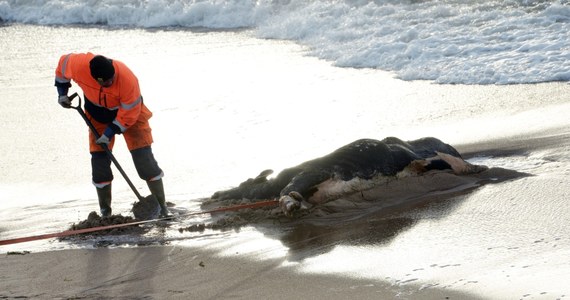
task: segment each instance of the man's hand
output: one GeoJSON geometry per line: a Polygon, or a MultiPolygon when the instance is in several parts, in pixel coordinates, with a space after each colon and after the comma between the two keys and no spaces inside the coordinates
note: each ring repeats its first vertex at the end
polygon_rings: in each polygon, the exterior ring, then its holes
{"type": "Polygon", "coordinates": [[[103,144],[109,145],[109,144],[115,133],[110,127],[107,127],[103,134],[101,135],[99,139],[96,140],[96,144],[102,145],[103,144]]]}
{"type": "Polygon", "coordinates": [[[103,134],[104,135],[101,135],[99,139],[96,140],[96,144],[100,145],[105,144],[108,146],[110,142],[110,140],[107,136],[103,134]]]}
{"type": "Polygon", "coordinates": [[[71,101],[67,95],[60,95],[58,98],[58,102],[62,107],[67,108],[71,108],[71,101]]]}

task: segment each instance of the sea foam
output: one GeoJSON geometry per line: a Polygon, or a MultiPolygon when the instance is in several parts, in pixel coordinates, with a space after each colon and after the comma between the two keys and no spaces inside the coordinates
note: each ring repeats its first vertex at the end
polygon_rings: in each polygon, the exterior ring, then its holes
{"type": "Polygon", "coordinates": [[[549,1],[516,0],[504,1],[469,1],[461,0],[427,1],[382,0],[370,1],[348,0],[343,1],[267,0],[204,0],[200,1],[164,0],[97,0],[46,0],[24,1],[0,1],[0,18],[6,22],[16,22],[49,25],[79,24],[147,28],[198,28],[225,29],[248,28],[258,37],[263,38],[292,40],[307,46],[310,54],[328,61],[339,67],[374,68],[392,72],[395,76],[404,80],[429,80],[438,83],[495,84],[535,83],[553,81],[566,81],[570,79],[570,6],[567,0],[549,1]]]}

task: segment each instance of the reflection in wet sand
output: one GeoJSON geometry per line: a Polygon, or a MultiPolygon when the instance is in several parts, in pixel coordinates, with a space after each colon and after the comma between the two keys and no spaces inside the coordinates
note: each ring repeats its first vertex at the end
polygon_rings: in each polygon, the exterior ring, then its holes
{"type": "MultiPolygon", "coordinates": [[[[460,176],[447,172],[436,171],[420,176],[390,181],[383,186],[360,192],[312,208],[293,219],[284,217],[278,208],[239,211],[213,215],[210,224],[193,225],[186,228],[187,231],[203,231],[204,227],[225,230],[237,230],[244,226],[253,226],[268,237],[280,240],[289,252],[288,260],[296,261],[327,252],[339,245],[381,245],[389,243],[394,237],[412,227],[416,221],[408,215],[410,211],[420,212],[430,209],[432,203],[444,203],[435,211],[427,214],[435,218],[441,218],[453,212],[454,208],[474,189],[488,183],[498,183],[527,176],[528,174],[501,168],[492,168],[483,172],[466,176],[460,176]]],[[[207,201],[204,208],[215,207],[215,202],[207,201]]]]}
{"type": "MultiPolygon", "coordinates": [[[[453,212],[454,208],[471,192],[482,185],[490,183],[498,183],[529,175],[520,172],[499,168],[492,168],[481,173],[468,175],[456,175],[450,172],[435,171],[429,172],[424,175],[388,181],[385,185],[348,195],[340,199],[316,206],[292,218],[285,217],[278,207],[267,207],[217,213],[199,218],[184,217],[187,211],[179,208],[179,218],[170,222],[160,222],[124,231],[122,236],[109,236],[99,234],[67,238],[66,240],[79,244],[90,243],[95,247],[101,247],[133,244],[140,245],[163,244],[178,241],[201,239],[207,243],[230,237],[225,232],[232,234],[250,226],[263,234],[266,238],[248,237],[250,241],[257,240],[261,244],[255,247],[263,248],[263,239],[279,240],[288,250],[288,260],[297,261],[327,252],[340,245],[386,245],[399,234],[413,227],[416,222],[409,214],[410,211],[424,211],[434,203],[442,203],[434,213],[426,212],[430,218],[441,218],[453,212]]],[[[205,201],[202,209],[207,210],[223,205],[216,202],[205,201]]],[[[234,236],[236,245],[240,243],[240,234],[234,236]]],[[[240,203],[249,201],[241,198],[240,203]]]]}
{"type": "Polygon", "coordinates": [[[397,217],[392,218],[374,219],[370,219],[329,226],[324,225],[304,224],[299,224],[288,230],[279,238],[288,249],[288,260],[293,261],[299,261],[317,255],[328,252],[338,245],[376,245],[388,243],[400,232],[413,225],[415,221],[411,218],[397,217]]]}

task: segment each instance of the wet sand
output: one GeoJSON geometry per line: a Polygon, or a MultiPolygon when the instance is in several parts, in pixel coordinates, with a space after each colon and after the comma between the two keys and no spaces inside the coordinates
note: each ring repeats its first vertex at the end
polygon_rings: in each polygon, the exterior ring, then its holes
{"type": "MultiPolygon", "coordinates": [[[[338,274],[323,274],[302,272],[303,260],[331,251],[335,246],[365,240],[367,244],[386,244],[406,228],[413,226],[415,221],[397,212],[410,210],[410,207],[372,213],[365,217],[335,226],[329,222],[327,227],[301,222],[287,229],[270,230],[263,226],[256,228],[263,234],[281,241],[288,249],[287,255],[270,258],[264,257],[264,251],[224,254],[219,250],[205,247],[173,245],[53,251],[36,253],[16,252],[0,256],[0,269],[9,271],[2,274],[0,279],[0,298],[74,299],[222,299],[226,298],[243,299],[403,299],[490,299],[501,298],[500,294],[471,294],[443,286],[416,284],[413,279],[400,281],[393,278],[376,279],[338,274]]],[[[566,132],[537,138],[514,139],[497,144],[493,142],[458,147],[466,153],[484,153],[498,155],[521,153],[532,150],[567,146],[570,134],[566,132]]],[[[470,191],[460,191],[429,198],[429,202],[454,202],[470,191]]],[[[565,296],[551,298],[547,295],[535,295],[535,299],[561,299],[565,296]]],[[[237,231],[229,231],[228,236],[236,235],[237,231]]]]}
{"type": "Polygon", "coordinates": [[[2,270],[12,270],[7,274],[3,274],[0,294],[0,298],[71,299],[259,299],[390,299],[398,298],[431,299],[483,299],[475,296],[442,289],[420,289],[416,285],[394,286],[386,282],[376,280],[354,279],[340,276],[303,274],[296,271],[294,267],[282,267],[283,259],[253,261],[248,257],[221,257],[212,252],[176,246],[162,246],[126,249],[72,250],[2,256],[0,262],[2,270]]]}

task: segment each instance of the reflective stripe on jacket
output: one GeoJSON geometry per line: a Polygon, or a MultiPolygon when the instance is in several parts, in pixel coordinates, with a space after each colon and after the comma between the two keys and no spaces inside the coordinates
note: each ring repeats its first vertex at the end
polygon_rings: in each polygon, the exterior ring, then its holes
{"type": "MultiPolygon", "coordinates": [[[[116,116],[112,122],[123,132],[135,123],[139,117],[142,104],[142,98],[137,77],[133,73],[124,63],[116,60],[111,60],[115,69],[115,77],[113,83],[110,87],[101,87],[91,75],[89,66],[89,62],[95,55],[91,53],[73,53],[61,56],[55,73],[56,77],[56,82],[63,83],[67,83],[73,80],[83,90],[86,100],[92,104],[90,114],[97,120],[100,113],[100,121],[105,123],[109,122],[108,115],[116,116]],[[94,109],[94,107],[101,108],[103,109],[94,109]]],[[[86,105],[87,110],[90,105],[86,105]]]]}

